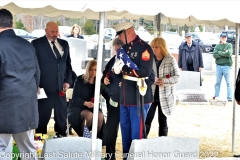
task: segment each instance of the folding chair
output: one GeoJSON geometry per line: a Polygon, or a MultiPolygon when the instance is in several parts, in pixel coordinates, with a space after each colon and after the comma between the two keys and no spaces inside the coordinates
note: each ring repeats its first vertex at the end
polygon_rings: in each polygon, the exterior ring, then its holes
{"type": "MultiPolygon", "coordinates": [[[[73,89],[74,88],[69,88],[66,92],[66,97],[68,100],[72,99],[73,89]]],[[[66,122],[67,120],[67,129],[66,132],[68,138],[69,135],[69,129],[71,124],[69,124],[68,117],[67,118],[66,122]]]]}

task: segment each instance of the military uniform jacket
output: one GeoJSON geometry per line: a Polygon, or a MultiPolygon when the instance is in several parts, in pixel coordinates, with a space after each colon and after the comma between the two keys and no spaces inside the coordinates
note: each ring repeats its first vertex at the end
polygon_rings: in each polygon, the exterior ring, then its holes
{"type": "MultiPolygon", "coordinates": [[[[129,43],[124,45],[123,48],[134,63],[138,66],[139,70],[133,70],[126,65],[123,66],[122,70],[122,74],[125,75],[141,78],[150,76],[152,69],[154,56],[153,52],[150,46],[144,41],[137,36],[133,41],[129,43]]],[[[136,81],[134,81],[123,79],[122,82],[120,97],[120,103],[124,106],[136,106],[137,104],[137,92],[139,93],[138,87],[136,81]]],[[[153,97],[152,93],[151,84],[149,80],[145,80],[148,88],[144,97],[144,102],[145,104],[150,103],[153,101],[153,97]]]]}

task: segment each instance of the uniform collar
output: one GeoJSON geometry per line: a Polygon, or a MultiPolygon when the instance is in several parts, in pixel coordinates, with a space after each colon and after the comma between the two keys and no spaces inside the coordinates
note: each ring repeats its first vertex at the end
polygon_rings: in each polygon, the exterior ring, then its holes
{"type": "Polygon", "coordinates": [[[140,40],[141,42],[141,40],[137,34],[136,37],[136,38],[132,41],[128,43],[129,46],[133,46],[135,44],[140,40]]]}

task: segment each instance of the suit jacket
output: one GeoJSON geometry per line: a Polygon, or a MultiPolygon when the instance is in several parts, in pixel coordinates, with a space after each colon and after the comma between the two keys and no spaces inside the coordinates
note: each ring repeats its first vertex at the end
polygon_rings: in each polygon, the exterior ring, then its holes
{"type": "Polygon", "coordinates": [[[37,87],[39,86],[40,72],[37,59],[34,48],[28,41],[16,35],[12,29],[4,31],[0,33],[0,119],[0,133],[10,134],[14,134],[23,132],[27,131],[31,129],[36,129],[38,125],[39,117],[38,119],[37,98],[37,87]]]}
{"type": "MultiPolygon", "coordinates": [[[[155,73],[156,76],[158,71],[159,77],[157,78],[163,78],[164,82],[164,86],[159,88],[159,96],[162,112],[163,112],[165,116],[171,115],[174,109],[176,101],[176,93],[175,86],[178,82],[180,78],[180,74],[179,69],[177,65],[177,63],[174,57],[170,54],[169,54],[165,57],[164,57],[158,70],[157,69],[155,61],[153,63],[153,69],[155,73]],[[167,73],[168,74],[170,74],[170,78],[166,78],[167,73]]],[[[158,87],[156,84],[153,84],[152,87],[153,94],[154,96],[155,88],[158,87]]]]}
{"type": "Polygon", "coordinates": [[[32,43],[35,48],[36,53],[41,73],[40,82],[40,88],[45,88],[43,89],[47,92],[54,92],[59,91],[63,89],[63,83],[73,84],[72,83],[72,69],[68,42],[62,39],[57,39],[57,40],[62,47],[64,51],[64,53],[60,60],[58,61],[54,54],[52,49],[46,36],[44,36],[39,38],[32,41],[32,43]]]}

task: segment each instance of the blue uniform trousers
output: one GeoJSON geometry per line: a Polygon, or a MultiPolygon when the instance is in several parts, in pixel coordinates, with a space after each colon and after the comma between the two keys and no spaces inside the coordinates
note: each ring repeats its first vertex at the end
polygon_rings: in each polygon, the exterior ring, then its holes
{"type": "MultiPolygon", "coordinates": [[[[140,117],[138,114],[138,107],[136,106],[127,106],[120,105],[120,122],[122,137],[123,152],[124,154],[128,153],[131,145],[132,140],[137,139],[141,139],[145,137],[143,133],[142,115],[141,108],[139,108],[140,113],[140,117]]],[[[149,108],[150,104],[145,104],[144,107],[144,117],[145,117],[144,121],[146,120],[147,112],[149,108]]]]}

